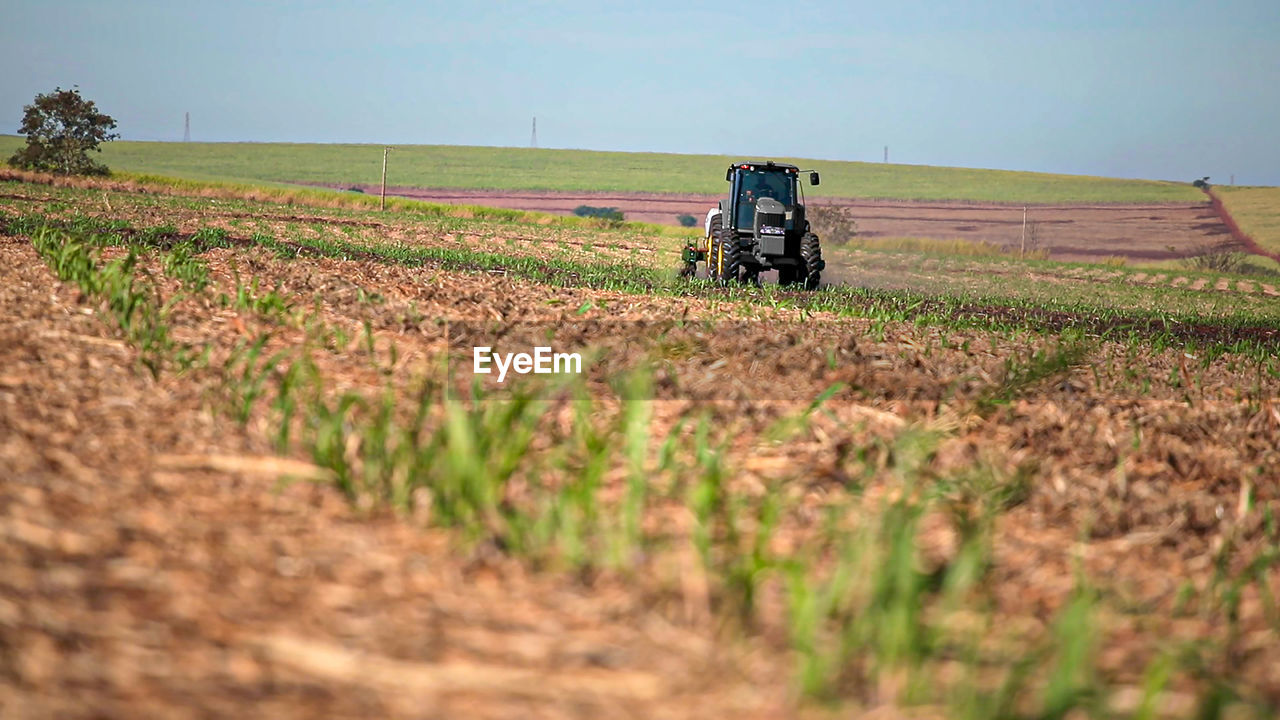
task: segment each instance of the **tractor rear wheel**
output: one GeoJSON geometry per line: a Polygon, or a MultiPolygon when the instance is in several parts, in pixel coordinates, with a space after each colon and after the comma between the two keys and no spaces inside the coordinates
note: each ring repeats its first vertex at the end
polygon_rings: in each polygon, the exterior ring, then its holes
{"type": "Polygon", "coordinates": [[[807,233],[802,237],[800,250],[803,263],[800,275],[806,290],[814,290],[819,286],[823,264],[819,239],[814,233],[807,233]]]}

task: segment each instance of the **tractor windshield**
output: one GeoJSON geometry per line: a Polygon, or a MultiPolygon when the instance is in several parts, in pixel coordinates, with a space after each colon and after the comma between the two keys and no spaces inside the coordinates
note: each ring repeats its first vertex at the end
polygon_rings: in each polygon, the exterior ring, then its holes
{"type": "Polygon", "coordinates": [[[738,188],[738,204],[737,211],[738,227],[748,227],[752,226],[755,203],[761,197],[771,197],[789,208],[795,205],[794,177],[782,171],[774,170],[741,170],[738,188]]]}

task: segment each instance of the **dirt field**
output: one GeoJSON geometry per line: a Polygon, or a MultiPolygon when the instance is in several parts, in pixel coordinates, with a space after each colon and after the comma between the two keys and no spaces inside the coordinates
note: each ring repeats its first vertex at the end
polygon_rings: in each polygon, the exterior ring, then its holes
{"type": "MultiPolygon", "coordinates": [[[[1162,260],[1203,254],[1207,247],[1243,248],[1207,203],[1192,205],[1035,206],[1027,210],[1028,250],[1048,250],[1052,259],[1089,262],[1111,257],[1123,257],[1135,260],[1162,260]]],[[[1020,248],[1023,235],[1023,208],[975,203],[946,203],[816,198],[815,205],[837,204],[853,208],[859,234],[865,237],[914,237],[981,241],[1009,248],[1020,248]]],[[[676,226],[679,214],[693,214],[700,226],[707,210],[716,204],[718,196],[639,194],[482,191],[448,189],[388,188],[388,194],[447,204],[468,204],[569,214],[578,206],[618,207],[627,219],[676,226]]],[[[366,193],[378,193],[378,186],[363,186],[366,193]]]]}
{"type": "MultiPolygon", "coordinates": [[[[172,226],[140,251],[138,282],[153,283],[175,342],[208,353],[208,363],[150,373],[103,299],[56,276],[27,233],[0,236],[0,463],[9,473],[0,487],[0,715],[7,717],[826,717],[875,712],[877,717],[946,717],[965,707],[962,695],[1013,685],[1008,711],[1050,717],[1059,702],[1094,716],[1138,714],[1154,682],[1153,714],[1185,717],[1213,701],[1268,713],[1280,706],[1275,510],[1280,510],[1280,377],[1268,363],[1227,354],[1201,361],[1185,349],[845,318],[752,305],[713,290],[676,297],[601,290],[317,251],[287,259],[255,241],[311,224],[374,228],[387,239],[441,247],[476,242],[463,233],[295,208],[226,209],[211,203],[18,191],[9,199],[61,219],[70,211],[126,224],[172,226]],[[549,338],[597,358],[584,387],[591,411],[557,400],[541,410],[537,435],[487,517],[450,523],[443,489],[420,484],[398,512],[374,484],[335,481],[336,467],[390,484],[412,479],[389,434],[362,431],[382,407],[402,422],[438,418],[444,401],[414,405],[443,353],[463,368],[480,341],[517,349],[549,338]],[[325,413],[344,392],[365,398],[367,409],[326,425],[321,413],[291,415],[299,434],[279,446],[285,361],[267,362],[259,390],[239,363],[245,343],[262,337],[266,355],[308,353],[325,413]],[[593,476],[599,513],[577,516],[559,505],[540,519],[567,523],[546,555],[520,551],[509,523],[537,510],[538,471],[555,484],[593,476]],[[645,540],[618,562],[573,563],[572,522],[608,524],[626,515],[622,497],[648,487],[638,531],[645,540]],[[170,260],[178,242],[228,218],[261,218],[255,236],[193,250],[210,275],[208,288],[185,291],[170,260]],[[640,367],[651,373],[645,433],[637,445],[617,379],[640,367]],[[826,544],[823,528],[849,522],[848,546],[869,552],[838,578],[844,544],[826,544]],[[309,422],[341,434],[326,456],[304,440],[309,422]],[[800,611],[830,594],[810,645],[800,611]],[[807,690],[800,667],[817,674],[821,692],[807,690]],[[290,309],[264,302],[269,287],[290,309]]],[[[419,473],[466,469],[511,447],[478,434],[470,451],[431,446],[419,473]]],[[[489,247],[533,246],[534,228],[484,229],[489,247]]],[[[491,382],[476,423],[519,403],[491,382]]],[[[582,536],[605,558],[606,531],[582,536]]],[[[494,421],[502,434],[519,435],[518,422],[494,421]]],[[[459,439],[455,414],[440,437],[459,439]]],[[[102,262],[126,253],[108,244],[102,262]]]]}

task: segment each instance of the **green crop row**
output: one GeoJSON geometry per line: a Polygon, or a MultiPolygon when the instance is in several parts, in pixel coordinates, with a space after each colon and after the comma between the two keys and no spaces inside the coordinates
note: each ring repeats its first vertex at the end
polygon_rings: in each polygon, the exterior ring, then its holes
{"type": "MultiPolygon", "coordinates": [[[[310,235],[295,234],[286,240],[261,231],[242,241],[272,249],[279,257],[290,258],[301,252],[343,259],[370,259],[406,266],[473,272],[496,272],[548,284],[635,293],[681,296],[695,294],[719,298],[744,307],[759,306],[800,313],[828,312],[837,316],[867,318],[881,327],[889,321],[957,328],[974,328],[1002,332],[1030,330],[1055,334],[1069,329],[1104,338],[1147,344],[1156,348],[1183,347],[1208,360],[1230,351],[1260,359],[1273,358],[1279,345],[1280,308],[1256,298],[1216,299],[1204,306],[1205,295],[1171,288],[1152,288],[1123,284],[1092,283],[1083,288],[1054,288],[1047,295],[1034,281],[1015,278],[984,278],[980,272],[964,291],[948,286],[923,290],[833,286],[814,293],[796,293],[773,286],[717,288],[708,282],[680,280],[673,273],[636,262],[584,259],[581,254],[558,257],[532,257],[461,247],[437,247],[366,241],[334,233],[310,235]]],[[[102,233],[121,232],[118,224],[74,216],[65,226],[102,233]]],[[[131,236],[144,239],[156,231],[126,229],[131,236]]],[[[41,221],[34,215],[21,220],[26,223],[41,221]]]]}

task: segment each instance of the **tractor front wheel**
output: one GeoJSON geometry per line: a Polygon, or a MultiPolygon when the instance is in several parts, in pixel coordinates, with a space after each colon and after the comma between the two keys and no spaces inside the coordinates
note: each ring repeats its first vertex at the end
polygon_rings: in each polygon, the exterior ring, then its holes
{"type": "Polygon", "coordinates": [[[800,274],[806,290],[814,290],[819,286],[821,278],[821,270],[825,267],[822,259],[819,239],[814,233],[807,233],[802,237],[800,251],[803,264],[800,274]]]}
{"type": "Polygon", "coordinates": [[[720,285],[725,286],[738,280],[740,265],[739,251],[736,233],[730,228],[718,228],[713,236],[712,249],[714,258],[709,260],[709,276],[715,278],[720,285]]]}

